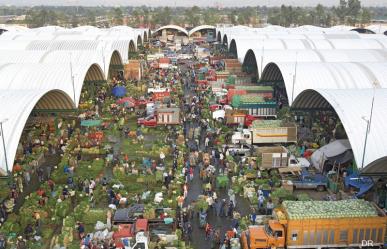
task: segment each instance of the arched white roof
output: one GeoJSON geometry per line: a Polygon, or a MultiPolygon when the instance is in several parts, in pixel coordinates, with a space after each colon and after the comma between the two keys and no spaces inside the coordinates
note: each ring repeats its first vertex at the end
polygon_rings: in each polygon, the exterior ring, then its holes
{"type": "Polygon", "coordinates": [[[188,32],[189,36],[190,36],[194,33],[201,30],[210,29],[215,29],[215,26],[207,25],[200,25],[202,26],[198,26],[192,29],[188,32]]]}
{"type": "Polygon", "coordinates": [[[6,30],[10,32],[11,31],[23,31],[28,30],[28,28],[23,26],[15,25],[4,24],[0,24],[0,29],[6,30]]]}
{"type": "Polygon", "coordinates": [[[105,79],[102,69],[98,64],[80,64],[74,63],[71,69],[70,65],[60,64],[4,64],[0,65],[0,78],[2,79],[0,83],[0,90],[14,90],[27,89],[31,90],[40,89],[59,89],[75,99],[76,106],[78,106],[80,96],[84,81],[104,81],[105,79]],[[74,77],[74,82],[71,76],[72,74],[74,77]],[[73,87],[73,82],[74,84],[74,90],[73,87]]]}
{"type": "Polygon", "coordinates": [[[288,96],[289,103],[291,106],[293,100],[302,92],[307,89],[363,89],[372,88],[375,82],[382,88],[387,88],[387,77],[385,77],[385,68],[387,67],[387,63],[346,63],[302,62],[297,63],[297,69],[294,62],[281,62],[277,63],[270,63],[264,68],[261,81],[279,81],[284,80],[285,86],[288,96]]]}
{"type": "MultiPolygon", "coordinates": [[[[19,90],[1,90],[0,93],[0,117],[0,121],[5,121],[3,124],[3,133],[8,165],[8,169],[12,172],[15,156],[22,132],[32,110],[36,107],[42,109],[70,109],[75,107],[70,96],[60,90],[54,90],[56,89],[48,90],[44,89],[24,90],[17,89],[19,90]]],[[[6,173],[6,166],[3,146],[0,146],[0,171],[4,176],[6,173]]]]}
{"type": "Polygon", "coordinates": [[[250,50],[242,57],[238,56],[241,63],[244,63],[246,56],[252,56],[251,52],[253,52],[255,57],[258,72],[262,72],[267,65],[272,62],[289,62],[293,63],[297,60],[299,62],[364,62],[362,63],[371,62],[387,62],[387,50],[330,50],[332,49],[324,50],[273,50],[253,49],[255,50],[250,50]]]}
{"type": "Polygon", "coordinates": [[[1,40],[2,35],[0,35],[0,50],[25,50],[28,46],[30,43],[30,41],[19,41],[5,40],[1,40]]]}
{"type": "Polygon", "coordinates": [[[386,127],[387,119],[387,89],[362,89],[330,90],[324,89],[306,90],[298,96],[293,105],[294,107],[303,108],[326,108],[328,103],[335,110],[341,121],[345,129],[351,145],[358,167],[362,167],[363,155],[365,140],[365,136],[367,128],[367,123],[364,119],[369,120],[372,100],[374,95],[374,105],[371,123],[367,139],[366,151],[364,155],[364,166],[380,158],[387,156],[387,131],[386,127]]]}
{"type": "Polygon", "coordinates": [[[187,36],[189,35],[187,30],[179,26],[175,25],[168,25],[161,27],[154,31],[156,33],[162,30],[167,29],[172,29],[177,30],[187,35],[187,36]]]}
{"type": "Polygon", "coordinates": [[[0,64],[9,63],[39,63],[39,62],[43,56],[48,52],[46,51],[41,51],[11,50],[0,50],[0,64]]]}
{"type": "Polygon", "coordinates": [[[385,34],[386,31],[387,33],[387,24],[383,24],[377,25],[374,24],[374,25],[367,26],[366,29],[370,30],[377,34],[385,34]]]}

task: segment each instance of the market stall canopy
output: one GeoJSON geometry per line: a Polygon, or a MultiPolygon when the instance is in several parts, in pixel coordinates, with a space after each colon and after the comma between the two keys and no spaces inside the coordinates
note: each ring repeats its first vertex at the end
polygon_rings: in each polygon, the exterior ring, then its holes
{"type": "Polygon", "coordinates": [[[115,97],[121,97],[125,96],[126,92],[126,88],[121,86],[117,86],[113,88],[112,92],[115,97]]]}
{"type": "Polygon", "coordinates": [[[328,162],[332,164],[341,164],[346,163],[353,160],[353,155],[351,146],[349,140],[345,139],[336,140],[322,147],[314,152],[311,157],[311,161],[313,166],[319,170],[322,171],[325,163],[328,162]]]}
{"type": "Polygon", "coordinates": [[[102,124],[102,120],[85,120],[81,121],[81,126],[88,127],[93,127],[100,126],[102,124]]]}
{"type": "Polygon", "coordinates": [[[136,100],[131,97],[126,97],[121,99],[120,99],[115,103],[120,104],[124,104],[126,106],[130,107],[134,107],[136,102],[136,100]]]}

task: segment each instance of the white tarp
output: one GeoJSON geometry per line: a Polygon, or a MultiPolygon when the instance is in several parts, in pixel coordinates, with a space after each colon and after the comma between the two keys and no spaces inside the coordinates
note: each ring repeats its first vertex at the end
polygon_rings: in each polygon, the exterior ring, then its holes
{"type": "Polygon", "coordinates": [[[311,157],[311,162],[314,167],[318,169],[320,169],[323,167],[324,163],[327,159],[341,155],[348,151],[352,149],[349,140],[345,139],[340,139],[342,140],[336,140],[320,148],[313,153],[311,157]]]}

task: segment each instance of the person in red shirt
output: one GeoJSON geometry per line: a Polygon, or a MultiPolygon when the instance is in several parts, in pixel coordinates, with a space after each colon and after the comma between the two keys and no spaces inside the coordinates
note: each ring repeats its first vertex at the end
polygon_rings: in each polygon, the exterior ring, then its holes
{"type": "Polygon", "coordinates": [[[42,196],[40,197],[45,197],[45,191],[41,188],[40,187],[37,191],[37,195],[42,196]]]}
{"type": "Polygon", "coordinates": [[[55,184],[53,180],[51,179],[48,180],[48,185],[52,193],[54,190],[55,184]]]}

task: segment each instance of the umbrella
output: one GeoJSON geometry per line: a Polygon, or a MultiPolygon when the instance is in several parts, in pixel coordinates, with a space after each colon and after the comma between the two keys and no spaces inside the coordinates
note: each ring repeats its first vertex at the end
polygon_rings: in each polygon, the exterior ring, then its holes
{"type": "Polygon", "coordinates": [[[126,92],[126,88],[121,86],[116,86],[118,87],[114,87],[112,91],[113,95],[116,97],[121,97],[125,96],[126,92]]]}
{"type": "Polygon", "coordinates": [[[84,120],[82,121],[81,122],[81,126],[87,127],[100,126],[102,122],[101,120],[84,120]]]}

